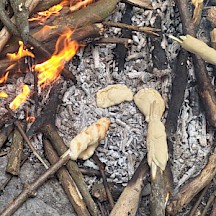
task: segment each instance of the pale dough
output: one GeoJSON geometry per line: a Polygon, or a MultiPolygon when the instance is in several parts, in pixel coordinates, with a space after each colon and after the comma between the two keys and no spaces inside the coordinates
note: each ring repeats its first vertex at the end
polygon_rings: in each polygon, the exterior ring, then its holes
{"type": "Polygon", "coordinates": [[[92,156],[100,141],[104,139],[106,135],[108,129],[111,122],[108,118],[103,117],[90,126],[85,129],[79,134],[69,143],[70,153],[69,153],[72,160],[76,160],[78,158],[85,160],[91,157],[92,156]]]}
{"type": "Polygon", "coordinates": [[[96,100],[97,106],[101,108],[106,108],[115,105],[117,105],[125,101],[132,101],[133,99],[133,94],[131,90],[125,85],[121,84],[113,84],[115,85],[110,85],[105,88],[98,91],[96,95],[96,100]]]}
{"type": "Polygon", "coordinates": [[[163,113],[165,110],[165,105],[164,101],[161,96],[159,92],[153,89],[149,88],[150,89],[141,89],[134,97],[134,101],[137,106],[142,113],[143,113],[145,117],[147,122],[149,122],[150,110],[150,106],[154,101],[158,101],[157,102],[159,106],[157,110],[155,111],[159,117],[160,118],[161,118],[163,113]]]}

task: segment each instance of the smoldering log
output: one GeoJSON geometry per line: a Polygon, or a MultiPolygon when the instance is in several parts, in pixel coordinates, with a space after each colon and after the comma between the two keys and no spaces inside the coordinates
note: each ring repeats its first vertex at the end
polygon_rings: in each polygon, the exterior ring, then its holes
{"type": "Polygon", "coordinates": [[[8,155],[8,161],[6,169],[6,173],[7,172],[13,175],[19,175],[21,163],[21,158],[23,150],[23,138],[18,129],[17,128],[14,132],[13,136],[12,145],[11,143],[10,151],[8,155]]]}
{"type": "MultiPolygon", "coordinates": [[[[87,209],[82,197],[69,173],[65,167],[62,167],[57,171],[57,175],[60,182],[74,208],[74,209],[79,216],[90,216],[90,214],[87,209]]],[[[52,164],[56,163],[59,159],[58,155],[57,154],[54,150],[52,146],[48,140],[44,140],[44,145],[45,153],[47,157],[51,164],[52,164]]]]}

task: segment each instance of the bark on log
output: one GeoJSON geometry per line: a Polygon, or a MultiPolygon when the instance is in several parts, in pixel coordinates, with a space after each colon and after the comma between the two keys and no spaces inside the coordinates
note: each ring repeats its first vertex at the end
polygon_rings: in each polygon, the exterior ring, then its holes
{"type": "Polygon", "coordinates": [[[7,172],[13,175],[19,175],[20,168],[21,164],[21,159],[23,148],[23,138],[18,129],[14,130],[13,139],[10,150],[8,157],[8,161],[6,169],[7,172]]]}

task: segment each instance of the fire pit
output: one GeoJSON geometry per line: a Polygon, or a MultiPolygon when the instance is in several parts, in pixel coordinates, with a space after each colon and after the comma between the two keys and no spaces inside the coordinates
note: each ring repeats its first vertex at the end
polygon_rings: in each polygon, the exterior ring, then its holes
{"type": "Polygon", "coordinates": [[[0,16],[2,23],[0,46],[0,117],[0,162],[1,184],[0,209],[1,215],[43,215],[136,215],[193,215],[201,213],[205,215],[214,215],[216,210],[215,197],[215,165],[216,161],[214,142],[215,111],[214,74],[215,66],[204,61],[199,56],[192,54],[181,48],[180,36],[189,34],[210,45],[210,31],[215,27],[214,18],[214,1],[163,1],[149,0],[119,2],[115,0],[83,1],[79,2],[65,1],[57,1],[43,2],[26,0],[25,7],[21,1],[15,5],[9,1],[0,5],[3,12],[0,16]],[[144,108],[140,108],[135,98],[136,93],[143,90],[151,92],[150,96],[145,95],[141,100],[144,108]],[[16,25],[6,23],[13,15],[16,25]],[[26,17],[30,10],[31,15],[28,21],[26,17]]]}

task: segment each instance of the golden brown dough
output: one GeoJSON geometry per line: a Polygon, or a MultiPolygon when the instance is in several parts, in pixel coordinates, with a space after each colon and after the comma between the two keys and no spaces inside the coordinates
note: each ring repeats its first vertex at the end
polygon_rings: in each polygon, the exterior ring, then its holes
{"type": "Polygon", "coordinates": [[[73,139],[72,140],[69,144],[70,151],[69,153],[72,160],[76,160],[78,158],[85,160],[91,157],[92,156],[100,141],[104,139],[106,135],[108,129],[111,122],[108,118],[103,117],[85,129],[73,139]]]}

